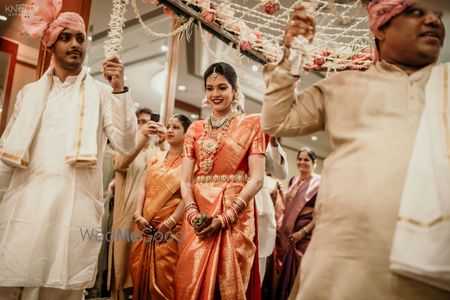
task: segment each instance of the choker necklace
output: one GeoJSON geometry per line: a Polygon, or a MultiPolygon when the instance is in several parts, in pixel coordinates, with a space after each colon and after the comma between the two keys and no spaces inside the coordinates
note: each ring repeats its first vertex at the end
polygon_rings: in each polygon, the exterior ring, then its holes
{"type": "Polygon", "coordinates": [[[214,116],[213,112],[208,118],[208,122],[209,124],[213,129],[222,127],[226,122],[234,116],[237,111],[235,108],[232,108],[231,110],[224,115],[223,116],[218,118],[214,116]]]}

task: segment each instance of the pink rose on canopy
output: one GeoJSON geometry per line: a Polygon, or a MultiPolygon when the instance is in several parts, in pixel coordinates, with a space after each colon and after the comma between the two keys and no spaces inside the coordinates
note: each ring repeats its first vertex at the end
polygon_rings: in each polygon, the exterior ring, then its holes
{"type": "Polygon", "coordinates": [[[201,14],[203,19],[208,23],[211,24],[215,22],[216,18],[216,12],[213,10],[204,9],[201,14]]]}
{"type": "Polygon", "coordinates": [[[280,9],[280,5],[278,0],[263,0],[263,3],[265,11],[267,14],[271,15],[278,11],[280,9]]]}
{"type": "Polygon", "coordinates": [[[314,61],[313,59],[314,64],[320,67],[324,64],[325,64],[325,59],[322,57],[316,57],[318,58],[314,58],[314,61]]]}
{"type": "Polygon", "coordinates": [[[255,37],[255,42],[258,43],[262,43],[264,39],[263,35],[258,31],[254,31],[253,34],[255,37]]]}
{"type": "Polygon", "coordinates": [[[252,45],[250,41],[248,40],[241,40],[239,44],[240,48],[243,50],[248,51],[252,49],[252,45]]]}

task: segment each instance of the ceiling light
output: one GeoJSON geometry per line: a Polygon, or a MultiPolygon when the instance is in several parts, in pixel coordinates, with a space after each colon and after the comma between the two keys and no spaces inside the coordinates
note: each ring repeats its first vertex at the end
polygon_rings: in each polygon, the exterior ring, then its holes
{"type": "Polygon", "coordinates": [[[3,15],[0,15],[0,20],[3,21],[7,21],[7,17],[3,15]]]}
{"type": "Polygon", "coordinates": [[[181,91],[186,91],[187,89],[187,87],[183,85],[178,85],[178,90],[181,91]]]}
{"type": "Polygon", "coordinates": [[[91,41],[92,41],[92,36],[88,36],[88,40],[91,41]]]}
{"type": "Polygon", "coordinates": [[[87,73],[90,73],[91,71],[91,67],[88,67],[87,69],[87,73]]]}
{"type": "Polygon", "coordinates": [[[1,109],[3,108],[0,108],[0,112],[1,114],[3,110],[1,109]]]}
{"type": "Polygon", "coordinates": [[[128,79],[128,77],[126,76],[124,76],[124,81],[127,81],[128,79]]]}
{"type": "Polygon", "coordinates": [[[134,103],[135,107],[139,107],[141,105],[137,102],[134,103]]]}
{"type": "Polygon", "coordinates": [[[252,64],[252,71],[254,72],[258,72],[259,68],[258,66],[254,64],[253,66],[252,64]]]}
{"type": "Polygon", "coordinates": [[[190,115],[192,119],[199,119],[199,115],[197,114],[192,114],[190,115]]]}
{"type": "Polygon", "coordinates": [[[312,135],[311,140],[316,141],[318,140],[318,137],[317,136],[313,136],[312,135]]]}
{"type": "Polygon", "coordinates": [[[168,46],[164,45],[161,46],[161,51],[166,52],[168,51],[168,46]]]}

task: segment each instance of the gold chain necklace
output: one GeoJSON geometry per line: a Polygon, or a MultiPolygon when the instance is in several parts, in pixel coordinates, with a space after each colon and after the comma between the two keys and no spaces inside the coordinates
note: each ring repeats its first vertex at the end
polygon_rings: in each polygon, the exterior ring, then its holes
{"type": "Polygon", "coordinates": [[[169,160],[168,157],[168,152],[165,159],[161,160],[160,167],[160,171],[161,169],[162,173],[165,173],[172,168],[175,163],[176,162],[181,158],[182,154],[182,152],[176,156],[173,160],[169,160]],[[164,163],[170,161],[171,161],[169,166],[167,167],[164,166],[164,163]]]}

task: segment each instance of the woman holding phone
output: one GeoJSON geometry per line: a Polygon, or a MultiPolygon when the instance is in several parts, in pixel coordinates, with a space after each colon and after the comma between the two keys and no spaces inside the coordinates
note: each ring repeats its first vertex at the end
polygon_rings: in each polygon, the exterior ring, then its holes
{"type": "Polygon", "coordinates": [[[167,129],[167,140],[170,146],[168,151],[154,157],[148,163],[146,176],[139,193],[133,218],[142,234],[140,239],[133,247],[130,259],[130,268],[134,289],[133,299],[174,299],[174,285],[173,281],[178,258],[178,243],[182,243],[181,220],[183,215],[184,204],[181,198],[180,187],[180,178],[184,137],[188,128],[191,123],[189,119],[183,115],[178,114],[173,116],[168,122],[167,129]]]}

